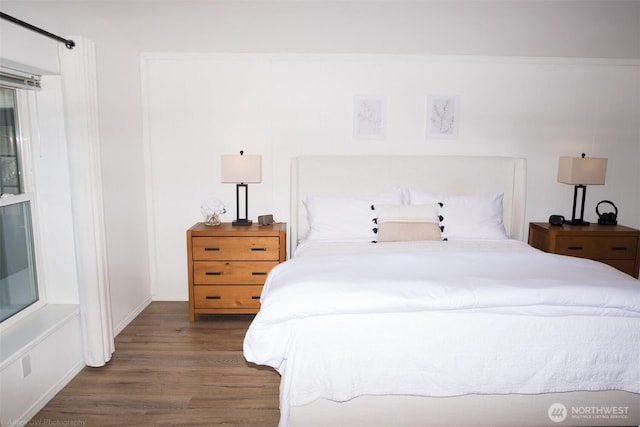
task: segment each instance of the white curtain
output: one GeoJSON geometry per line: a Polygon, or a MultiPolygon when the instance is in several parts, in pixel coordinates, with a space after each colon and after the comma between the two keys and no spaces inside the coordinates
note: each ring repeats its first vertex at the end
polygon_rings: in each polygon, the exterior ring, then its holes
{"type": "Polygon", "coordinates": [[[86,365],[94,367],[102,366],[110,360],[115,348],[113,333],[104,221],[99,135],[97,85],[95,49],[94,42],[81,37],[71,37],[77,45],[72,51],[60,44],[60,54],[63,100],[70,174],[75,251],[79,286],[80,310],[83,328],[86,365]]]}

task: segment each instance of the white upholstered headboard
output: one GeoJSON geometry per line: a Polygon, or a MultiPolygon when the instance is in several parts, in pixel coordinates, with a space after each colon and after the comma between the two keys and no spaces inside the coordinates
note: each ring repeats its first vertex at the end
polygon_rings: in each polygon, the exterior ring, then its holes
{"type": "Polygon", "coordinates": [[[503,219],[506,231],[511,238],[523,240],[525,231],[526,167],[526,159],[501,157],[439,156],[305,156],[292,158],[291,181],[291,206],[290,253],[293,254],[299,241],[307,234],[309,226],[304,201],[308,195],[325,196],[367,196],[397,188],[408,187],[427,192],[463,195],[504,193],[503,219]]]}

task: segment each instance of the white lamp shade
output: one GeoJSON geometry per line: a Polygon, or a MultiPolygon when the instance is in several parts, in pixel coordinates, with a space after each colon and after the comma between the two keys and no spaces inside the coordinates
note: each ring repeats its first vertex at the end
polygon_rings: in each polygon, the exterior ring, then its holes
{"type": "Polygon", "coordinates": [[[559,161],[557,182],[574,185],[603,185],[605,181],[607,162],[607,158],[571,157],[560,157],[559,161]]]}
{"type": "Polygon", "coordinates": [[[261,155],[221,155],[221,181],[224,183],[261,183],[261,155]]]}

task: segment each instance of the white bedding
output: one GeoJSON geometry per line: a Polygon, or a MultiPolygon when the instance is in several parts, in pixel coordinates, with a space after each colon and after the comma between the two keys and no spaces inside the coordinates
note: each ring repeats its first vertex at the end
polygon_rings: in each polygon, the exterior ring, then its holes
{"type": "Polygon", "coordinates": [[[640,393],[640,282],[604,264],[587,260],[542,253],[515,239],[502,241],[414,242],[374,244],[363,242],[329,242],[300,244],[294,258],[273,269],[268,278],[262,294],[262,306],[245,337],[244,352],[247,361],[274,367],[281,373],[281,426],[288,425],[288,407],[306,404],[320,398],[342,401],[361,395],[384,395],[453,396],[474,393],[536,393],[581,390],[622,390],[640,393]]]}

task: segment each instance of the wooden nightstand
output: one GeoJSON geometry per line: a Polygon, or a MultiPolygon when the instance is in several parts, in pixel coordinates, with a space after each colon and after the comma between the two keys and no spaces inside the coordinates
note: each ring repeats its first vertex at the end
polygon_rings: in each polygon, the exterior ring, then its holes
{"type": "Polygon", "coordinates": [[[256,224],[249,226],[232,226],[229,222],[212,227],[198,222],[187,231],[188,272],[189,292],[189,319],[193,323],[196,314],[244,314],[257,313],[260,306],[259,300],[266,277],[271,269],[286,259],[286,224],[280,223],[265,226],[256,224]]]}
{"type": "Polygon", "coordinates": [[[533,247],[552,253],[587,258],[606,263],[634,277],[639,278],[640,258],[640,230],[618,225],[613,226],[609,225],[590,224],[585,226],[576,226],[568,225],[556,226],[545,223],[530,223],[528,242],[533,247]]]}

